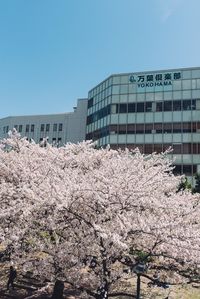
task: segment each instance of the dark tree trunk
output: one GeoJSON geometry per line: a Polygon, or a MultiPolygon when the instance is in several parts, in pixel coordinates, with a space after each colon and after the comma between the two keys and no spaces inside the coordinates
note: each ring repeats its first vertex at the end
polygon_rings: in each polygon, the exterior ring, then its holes
{"type": "Polygon", "coordinates": [[[63,299],[64,283],[62,281],[58,280],[55,282],[53,293],[51,299],[63,299]]]}
{"type": "Polygon", "coordinates": [[[140,299],[140,274],[137,274],[137,292],[136,299],[140,299]]]}

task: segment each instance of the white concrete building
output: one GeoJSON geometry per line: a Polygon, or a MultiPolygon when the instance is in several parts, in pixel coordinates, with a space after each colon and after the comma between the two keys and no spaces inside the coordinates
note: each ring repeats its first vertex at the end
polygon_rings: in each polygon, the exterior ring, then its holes
{"type": "Polygon", "coordinates": [[[68,142],[77,143],[85,140],[85,136],[87,111],[87,99],[79,99],[77,103],[77,107],[75,107],[73,112],[58,114],[37,115],[17,116],[11,116],[4,118],[0,119],[0,139],[8,137],[8,132],[14,128],[24,137],[27,137],[29,140],[32,139],[37,143],[43,140],[43,138],[48,137],[49,143],[52,143],[60,145],[64,144],[68,142]]]}
{"type": "Polygon", "coordinates": [[[134,148],[138,147],[143,154],[150,154],[153,152],[162,152],[171,146],[174,150],[171,157],[175,158],[175,173],[184,173],[191,178],[196,172],[200,172],[200,67],[191,68],[164,70],[153,71],[137,73],[115,74],[109,77],[89,91],[88,100],[88,109],[86,139],[91,139],[96,140],[99,146],[105,146],[109,143],[112,148],[134,148]]]}

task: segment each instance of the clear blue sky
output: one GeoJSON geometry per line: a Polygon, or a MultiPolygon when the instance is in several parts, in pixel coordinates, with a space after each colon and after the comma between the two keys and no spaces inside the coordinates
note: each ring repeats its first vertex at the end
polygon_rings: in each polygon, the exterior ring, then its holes
{"type": "Polygon", "coordinates": [[[200,66],[200,0],[50,0],[0,0],[0,117],[5,117],[11,115],[38,114],[65,112],[72,111],[72,107],[76,105],[77,98],[87,97],[88,91],[112,73],[128,72],[196,66],[200,66]]]}

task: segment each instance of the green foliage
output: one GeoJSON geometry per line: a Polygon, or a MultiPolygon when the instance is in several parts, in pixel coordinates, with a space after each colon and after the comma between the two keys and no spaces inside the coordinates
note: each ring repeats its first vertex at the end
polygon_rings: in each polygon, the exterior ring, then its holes
{"type": "Polygon", "coordinates": [[[200,173],[196,173],[195,178],[196,181],[195,186],[193,190],[194,193],[200,193],[200,173]]]}
{"type": "Polygon", "coordinates": [[[182,190],[191,190],[192,192],[192,187],[191,183],[188,182],[188,178],[186,176],[179,185],[178,188],[178,192],[182,190]]]}
{"type": "Polygon", "coordinates": [[[140,262],[149,262],[153,260],[152,256],[149,256],[151,255],[147,252],[139,250],[135,250],[132,248],[131,248],[129,253],[134,256],[137,261],[140,262]]]}

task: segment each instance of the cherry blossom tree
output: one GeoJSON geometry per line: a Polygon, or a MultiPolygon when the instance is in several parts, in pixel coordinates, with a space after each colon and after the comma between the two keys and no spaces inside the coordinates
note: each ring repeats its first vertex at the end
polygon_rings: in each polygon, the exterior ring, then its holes
{"type": "Polygon", "coordinates": [[[131,275],[144,276],[154,284],[161,285],[195,281],[199,280],[200,248],[200,198],[198,194],[192,195],[188,190],[177,192],[177,187],[183,178],[172,175],[173,167],[167,157],[168,152],[160,154],[143,155],[137,150],[114,151],[109,148],[96,150],[93,143],[84,142],[77,145],[69,144],[60,148],[54,147],[45,142],[45,146],[29,142],[19,136],[14,130],[10,138],[1,142],[0,159],[0,198],[1,202],[0,221],[0,241],[6,248],[12,248],[12,257],[17,263],[22,265],[24,271],[32,270],[35,275],[43,279],[67,281],[83,292],[82,298],[106,298],[110,295],[115,295],[123,292],[120,288],[123,279],[127,278],[131,275]],[[142,264],[143,271],[138,273],[138,269],[142,264]]]}

